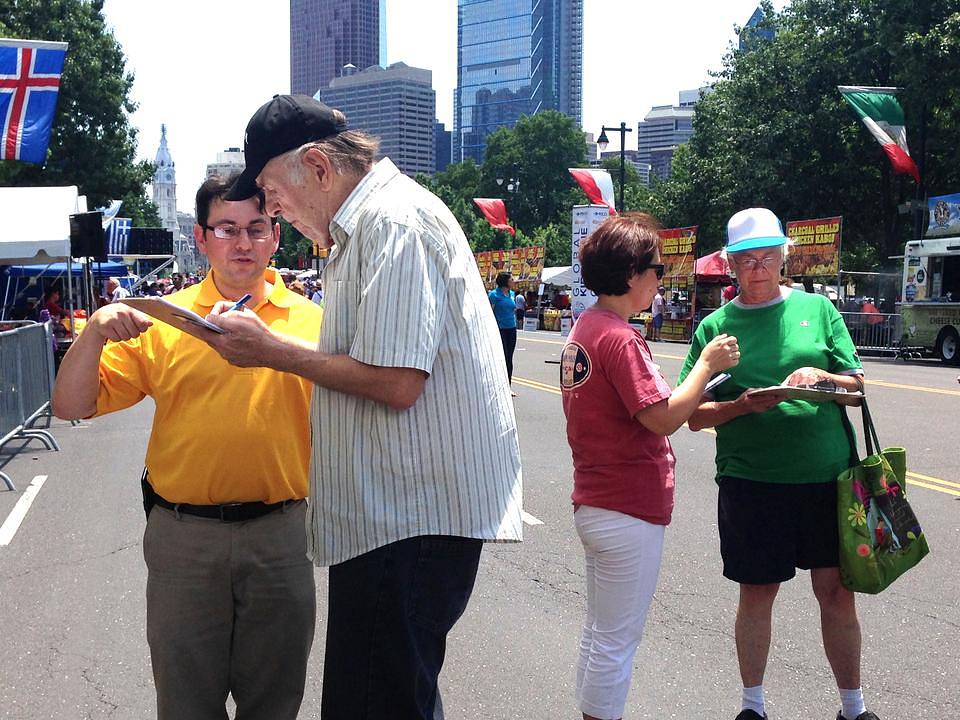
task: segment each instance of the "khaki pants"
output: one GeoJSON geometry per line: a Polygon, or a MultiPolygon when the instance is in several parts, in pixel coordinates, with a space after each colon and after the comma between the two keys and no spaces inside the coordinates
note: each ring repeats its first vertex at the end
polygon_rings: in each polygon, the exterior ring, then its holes
{"type": "Polygon", "coordinates": [[[144,536],[144,555],[148,571],[147,594],[147,632],[157,694],[159,720],[225,720],[227,693],[232,694],[237,706],[236,720],[295,720],[302,700],[307,663],[315,631],[316,595],[312,563],[306,558],[305,501],[250,521],[225,523],[153,507],[144,536]]]}

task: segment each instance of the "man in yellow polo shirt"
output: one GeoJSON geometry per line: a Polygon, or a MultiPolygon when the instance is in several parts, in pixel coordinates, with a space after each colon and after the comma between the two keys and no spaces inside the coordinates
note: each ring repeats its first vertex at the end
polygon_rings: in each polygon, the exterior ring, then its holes
{"type": "MultiPolygon", "coordinates": [[[[85,418],[127,408],[149,395],[157,406],[147,452],[144,491],[148,517],[143,546],[147,569],[147,630],[161,720],[209,720],[224,718],[227,694],[233,694],[238,716],[250,720],[294,720],[300,707],[315,621],[315,589],[312,563],[306,558],[305,505],[310,448],[309,415],[311,384],[298,376],[264,368],[242,369],[231,366],[203,341],[118,302],[96,310],[62,362],[53,393],[53,412],[63,419],[85,418]]],[[[234,178],[208,178],[197,193],[196,245],[208,258],[212,270],[204,281],[168,296],[166,300],[206,316],[218,301],[234,302],[249,293],[243,313],[253,312],[276,332],[317,342],[322,311],[311,301],[287,290],[278,274],[267,266],[279,243],[279,227],[266,215],[263,194],[236,203],[223,199],[234,178]]]]}

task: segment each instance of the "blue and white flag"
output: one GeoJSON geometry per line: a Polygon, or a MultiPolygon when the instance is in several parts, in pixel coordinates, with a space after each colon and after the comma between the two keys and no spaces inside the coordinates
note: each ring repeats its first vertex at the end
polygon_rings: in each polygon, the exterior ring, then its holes
{"type": "Polygon", "coordinates": [[[102,213],[102,226],[104,230],[107,230],[111,223],[118,214],[122,204],[122,200],[112,200],[110,206],[98,208],[96,210],[102,213]]]}
{"type": "Polygon", "coordinates": [[[128,218],[115,217],[110,224],[107,230],[107,255],[126,255],[127,251],[132,224],[132,220],[128,218]]]}
{"type": "Polygon", "coordinates": [[[13,160],[41,164],[45,161],[68,43],[10,39],[0,39],[0,120],[3,124],[0,140],[0,160],[13,160]]]}

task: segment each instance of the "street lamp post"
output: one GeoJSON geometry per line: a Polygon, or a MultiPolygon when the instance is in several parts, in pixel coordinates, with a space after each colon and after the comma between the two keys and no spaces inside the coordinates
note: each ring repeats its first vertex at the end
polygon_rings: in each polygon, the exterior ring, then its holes
{"type": "Polygon", "coordinates": [[[503,186],[504,182],[507,182],[506,191],[510,193],[515,193],[519,191],[520,182],[517,164],[512,164],[510,172],[510,177],[506,178],[498,175],[496,182],[498,186],[503,186]]]}
{"type": "Polygon", "coordinates": [[[605,150],[609,144],[609,140],[606,134],[608,132],[618,132],[621,138],[620,159],[620,172],[619,183],[620,187],[619,202],[619,210],[621,213],[625,211],[624,196],[625,176],[625,133],[632,132],[632,128],[628,128],[625,122],[621,122],[619,128],[609,128],[603,125],[597,144],[601,151],[605,150]]]}

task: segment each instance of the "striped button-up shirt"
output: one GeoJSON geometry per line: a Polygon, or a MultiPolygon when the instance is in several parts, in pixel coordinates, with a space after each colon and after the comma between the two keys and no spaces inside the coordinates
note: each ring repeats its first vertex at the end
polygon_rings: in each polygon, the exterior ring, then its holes
{"type": "Polygon", "coordinates": [[[330,230],[335,245],[323,275],[325,312],[318,349],[327,354],[344,354],[369,365],[420,369],[429,374],[422,395],[409,410],[399,411],[377,402],[316,386],[312,411],[313,448],[308,525],[308,552],[318,566],[336,564],[397,540],[431,533],[502,541],[521,541],[521,469],[516,424],[499,334],[469,245],[455,218],[438,198],[398,171],[389,159],[383,159],[363,178],[332,219],[330,230]]]}

